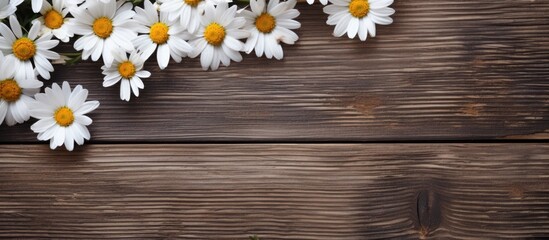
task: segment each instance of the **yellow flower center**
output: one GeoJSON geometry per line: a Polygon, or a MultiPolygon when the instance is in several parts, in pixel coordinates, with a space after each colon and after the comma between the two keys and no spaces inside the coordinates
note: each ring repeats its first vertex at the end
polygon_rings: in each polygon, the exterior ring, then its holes
{"type": "Polygon", "coordinates": [[[256,28],[261,32],[264,33],[269,33],[273,31],[273,30],[276,26],[276,20],[273,16],[268,13],[263,13],[257,17],[255,21],[256,28]]]}
{"type": "Polygon", "coordinates": [[[93,32],[99,37],[104,39],[109,37],[112,33],[113,31],[113,27],[112,22],[109,18],[105,17],[101,17],[96,19],[93,24],[93,32]]]}
{"type": "Polygon", "coordinates": [[[54,116],[55,121],[56,119],[57,124],[63,127],[67,127],[71,125],[74,121],[74,117],[73,113],[71,109],[65,106],[63,107],[61,107],[55,111],[54,116]]]}
{"type": "Polygon", "coordinates": [[[204,37],[205,39],[210,45],[217,46],[221,45],[225,37],[226,33],[224,27],[219,24],[214,22],[214,23],[209,24],[206,28],[204,32],[204,37]]]}
{"type": "Polygon", "coordinates": [[[0,82],[0,98],[1,98],[9,102],[13,102],[18,100],[22,94],[22,90],[14,79],[7,79],[0,82]]]}
{"type": "Polygon", "coordinates": [[[157,44],[163,44],[167,42],[169,38],[168,30],[169,30],[168,26],[162,22],[158,22],[158,23],[153,24],[150,29],[150,33],[149,35],[152,41],[157,44]]]}
{"type": "Polygon", "coordinates": [[[57,11],[52,9],[44,14],[44,23],[48,28],[52,29],[56,29],[60,28],[63,24],[64,23],[64,19],[62,15],[58,12],[57,11]]]}
{"type": "Polygon", "coordinates": [[[122,77],[128,79],[132,78],[135,74],[136,71],[135,66],[132,62],[128,61],[126,61],[119,64],[118,69],[119,72],[122,77]]]}
{"type": "Polygon", "coordinates": [[[184,0],[184,2],[188,5],[192,7],[197,7],[198,5],[202,0],[184,0]]]}
{"type": "Polygon", "coordinates": [[[357,18],[362,18],[368,14],[369,12],[369,5],[368,0],[352,0],[350,4],[349,5],[349,11],[351,15],[357,18]]]}
{"type": "Polygon", "coordinates": [[[33,41],[26,37],[23,37],[18,39],[13,43],[12,48],[13,54],[19,59],[23,61],[25,61],[31,58],[35,55],[36,51],[36,47],[33,41]]]}

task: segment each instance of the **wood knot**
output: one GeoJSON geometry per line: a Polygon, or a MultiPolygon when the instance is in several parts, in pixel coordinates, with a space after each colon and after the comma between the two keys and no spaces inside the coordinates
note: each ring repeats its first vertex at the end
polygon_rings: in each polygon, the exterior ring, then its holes
{"type": "Polygon", "coordinates": [[[475,103],[468,103],[461,109],[461,113],[467,116],[473,117],[477,117],[480,115],[484,105],[483,104],[475,103]]]}
{"type": "Polygon", "coordinates": [[[512,199],[523,199],[525,195],[525,190],[522,186],[518,185],[512,185],[509,189],[509,197],[512,199]]]}
{"type": "Polygon", "coordinates": [[[440,226],[441,219],[440,202],[438,194],[430,190],[423,190],[418,193],[415,203],[416,203],[415,210],[416,208],[416,227],[418,228],[420,237],[423,239],[428,237],[430,233],[436,229],[440,226]]]}
{"type": "Polygon", "coordinates": [[[368,116],[372,115],[375,109],[380,106],[382,102],[380,98],[376,96],[371,96],[361,95],[355,97],[350,101],[347,104],[347,106],[355,110],[368,116]]]}

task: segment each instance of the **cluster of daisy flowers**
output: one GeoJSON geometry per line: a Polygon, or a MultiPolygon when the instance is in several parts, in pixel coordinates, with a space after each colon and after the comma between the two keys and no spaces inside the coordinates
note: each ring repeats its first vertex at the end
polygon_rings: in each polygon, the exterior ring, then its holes
{"type": "MultiPolygon", "coordinates": [[[[86,101],[89,92],[79,85],[71,89],[69,83],[63,82],[61,86],[55,83],[40,92],[44,80],[49,80],[54,69],[52,62],[64,61],[68,58],[55,52],[54,48],[61,42],[72,44],[78,55],[82,60],[102,61],[103,87],[110,87],[120,83],[120,98],[128,102],[132,95],[139,96],[139,90],[144,88],[143,80],[152,74],[144,69],[145,61],[154,57],[160,69],[167,68],[171,60],[179,64],[183,58],[199,58],[203,70],[217,70],[220,65],[229,66],[231,62],[240,62],[243,58],[241,53],[250,54],[254,52],[257,57],[281,60],[284,55],[281,44],[293,45],[299,38],[295,31],[302,26],[296,19],[301,13],[295,8],[297,0],[245,0],[248,5],[240,9],[228,0],[127,0],[25,0],[0,0],[0,124],[5,123],[10,126],[27,121],[32,117],[38,119],[31,127],[39,140],[49,141],[52,149],[64,145],[67,150],[73,151],[75,141],[79,146],[91,138],[87,128],[93,120],[85,115],[99,107],[99,101],[86,101]]],[[[387,25],[392,23],[391,15],[395,12],[390,6],[394,0],[320,0],[328,17],[327,24],[335,26],[333,35],[337,37],[345,35],[365,41],[368,35],[376,37],[376,24],[387,25]]],[[[310,5],[315,0],[307,0],[310,5]]]]}

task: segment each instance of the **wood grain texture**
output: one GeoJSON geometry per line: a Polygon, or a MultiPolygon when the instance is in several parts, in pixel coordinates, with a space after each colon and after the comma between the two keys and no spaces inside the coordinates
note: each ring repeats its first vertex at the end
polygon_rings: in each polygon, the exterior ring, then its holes
{"type": "MultiPolygon", "coordinates": [[[[58,66],[53,78],[58,82],[68,80],[73,84],[81,84],[90,90],[90,99],[101,100],[101,107],[91,115],[95,122],[91,128],[94,142],[180,142],[203,141],[332,141],[343,140],[366,141],[389,140],[457,140],[505,138],[548,139],[549,122],[549,1],[513,0],[430,1],[402,0],[394,4],[396,12],[394,25],[378,27],[378,37],[365,42],[331,37],[333,28],[324,24],[327,18],[320,6],[298,5],[302,27],[299,31],[300,40],[295,46],[284,46],[285,56],[283,62],[248,56],[241,62],[215,72],[205,72],[201,70],[197,59],[187,59],[181,64],[172,63],[165,71],[159,71],[153,58],[145,67],[154,73],[146,82],[142,96],[127,103],[119,100],[118,87],[103,88],[100,64],[85,62],[70,68],[58,66]]],[[[36,142],[28,123],[14,127],[1,126],[0,142],[36,142]]]]}
{"type": "Polygon", "coordinates": [[[269,144],[203,145],[92,145],[71,152],[51,151],[44,145],[0,145],[0,237],[12,238],[21,237],[28,238],[49,237],[58,239],[75,238],[98,239],[121,238],[244,239],[255,234],[264,239],[408,239],[427,238],[450,239],[516,239],[549,237],[549,146],[545,144],[338,144],[273,145],[269,144]]]}

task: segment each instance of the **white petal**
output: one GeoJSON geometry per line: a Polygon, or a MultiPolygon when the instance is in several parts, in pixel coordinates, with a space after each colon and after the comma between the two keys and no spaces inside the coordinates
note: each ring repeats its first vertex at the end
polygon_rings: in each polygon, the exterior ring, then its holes
{"type": "Polygon", "coordinates": [[[225,36],[224,43],[222,43],[228,45],[228,47],[236,51],[242,51],[243,49],[244,44],[240,41],[230,36],[225,36]]]}
{"type": "Polygon", "coordinates": [[[387,7],[385,8],[377,9],[370,11],[373,13],[379,16],[389,16],[395,13],[395,10],[393,8],[389,8],[387,7]]]}
{"type": "Polygon", "coordinates": [[[329,16],[326,22],[326,24],[331,25],[335,25],[345,16],[349,15],[348,11],[344,10],[341,11],[336,13],[329,16]]]}
{"type": "Polygon", "coordinates": [[[256,13],[260,13],[264,12],[265,8],[265,0],[253,0],[253,4],[252,1],[252,0],[250,2],[250,6],[253,12],[256,13]]]}
{"type": "Polygon", "coordinates": [[[6,116],[8,108],[8,103],[5,101],[4,100],[0,100],[0,124],[2,124],[6,116]]]}
{"type": "Polygon", "coordinates": [[[151,73],[148,71],[142,70],[144,71],[139,71],[136,73],[136,77],[137,76],[141,78],[147,78],[151,76],[151,73]]]}
{"type": "Polygon", "coordinates": [[[41,103],[35,103],[28,106],[29,108],[29,112],[33,118],[43,119],[51,117],[53,114],[54,113],[43,104],[41,103]]]}
{"type": "Polygon", "coordinates": [[[50,139],[53,138],[53,137],[58,129],[59,127],[60,129],[59,125],[54,124],[53,126],[49,128],[42,132],[35,132],[38,133],[37,139],[41,141],[45,141],[50,139]]]}
{"type": "MultiPolygon", "coordinates": [[[[284,12],[277,16],[277,18],[286,19],[292,19],[297,17],[301,14],[300,13],[297,9],[291,9],[284,12]]],[[[336,6],[334,5],[329,5],[332,6],[336,6]]],[[[329,12],[328,14],[330,14],[329,12]]]]}
{"type": "Polygon", "coordinates": [[[12,126],[16,124],[16,120],[15,120],[12,112],[10,108],[11,107],[8,107],[7,112],[5,117],[5,121],[8,126],[12,126]]]}
{"type": "Polygon", "coordinates": [[[140,79],[136,77],[133,77],[132,79],[128,81],[130,83],[131,89],[134,95],[137,97],[139,96],[139,89],[136,83],[136,80],[133,79],[140,79]]]}
{"type": "Polygon", "coordinates": [[[34,40],[37,38],[39,31],[41,27],[40,24],[41,23],[37,21],[33,23],[30,30],[29,29],[28,37],[29,39],[34,40]]]}
{"type": "Polygon", "coordinates": [[[71,94],[71,89],[69,83],[66,81],[65,80],[62,84],[62,89],[64,101],[64,105],[67,106],[68,104],[69,98],[71,94]]]}
{"type": "Polygon", "coordinates": [[[15,108],[17,111],[19,116],[18,123],[22,123],[28,120],[29,120],[30,116],[27,105],[26,105],[22,99],[19,99],[21,100],[15,102],[15,108]]]}
{"type": "Polygon", "coordinates": [[[279,35],[279,40],[287,44],[295,44],[295,43],[299,38],[297,34],[291,30],[285,28],[279,27],[277,28],[275,28],[274,33],[279,35]]]}
{"type": "Polygon", "coordinates": [[[193,52],[192,52],[188,55],[192,58],[194,58],[201,54],[208,45],[208,44],[204,38],[199,38],[199,39],[192,41],[191,44],[194,47],[193,52]]]}
{"type": "Polygon", "coordinates": [[[373,9],[379,9],[384,8],[390,6],[393,2],[393,0],[379,0],[377,1],[370,1],[370,8],[373,9]]]}
{"type": "MultiPolygon", "coordinates": [[[[97,61],[101,56],[104,50],[104,40],[100,40],[98,41],[97,41],[92,53],[91,58],[93,61],[97,61]]],[[[109,49],[105,49],[106,51],[111,50],[109,49]]]]}
{"type": "Polygon", "coordinates": [[[129,80],[123,79],[122,78],[120,89],[120,96],[121,100],[129,101],[131,96],[130,91],[129,80]]]}
{"type": "Polygon", "coordinates": [[[388,25],[392,23],[393,22],[392,18],[388,17],[386,17],[378,16],[374,14],[370,14],[368,15],[374,23],[382,25],[388,25]]]}
{"type": "Polygon", "coordinates": [[[375,37],[376,35],[376,27],[374,23],[370,18],[371,17],[367,17],[362,19],[362,25],[364,25],[364,26],[369,33],[371,37],[375,37]]]}
{"type": "Polygon", "coordinates": [[[213,59],[214,51],[212,46],[208,45],[201,54],[200,60],[203,70],[207,70],[211,64],[213,59]]]}
{"type": "Polygon", "coordinates": [[[216,47],[217,48],[213,48],[213,56],[211,65],[211,69],[215,71],[216,70],[218,69],[220,63],[220,59],[219,55],[224,53],[220,53],[222,50],[220,48],[216,47]]]}
{"type": "Polygon", "coordinates": [[[367,26],[364,20],[366,18],[364,18],[359,21],[361,21],[359,25],[358,35],[361,41],[365,41],[367,38],[368,31],[367,26]]]}
{"type": "Polygon", "coordinates": [[[72,125],[68,127],[67,131],[71,131],[74,140],[78,145],[82,145],[84,143],[84,139],[82,135],[79,130],[77,125],[81,125],[79,124],[72,124],[72,125]]]}
{"type": "Polygon", "coordinates": [[[142,51],[142,56],[146,59],[147,59],[153,54],[157,47],[157,44],[156,44],[149,40],[151,42],[147,44],[145,49],[143,50],[142,51]]]}
{"type": "Polygon", "coordinates": [[[137,77],[135,77],[131,80],[134,81],[136,86],[140,89],[144,89],[144,85],[143,81],[139,78],[137,77]]]}
{"type": "MultiPolygon", "coordinates": [[[[232,60],[236,62],[238,62],[242,61],[242,57],[238,51],[235,51],[229,48],[225,45],[223,45],[222,48],[223,51],[226,56],[227,56],[232,60]]],[[[227,66],[229,64],[223,64],[227,66]]]]}
{"type": "MultiPolygon", "coordinates": [[[[41,42],[36,41],[36,45],[42,50],[50,49],[56,47],[59,43],[59,41],[57,40],[45,40],[43,41],[39,41],[41,42]]],[[[32,32],[32,29],[31,30],[32,32]]]]}
{"type": "Polygon", "coordinates": [[[167,67],[170,59],[170,50],[168,45],[166,44],[162,44],[164,45],[160,45],[157,50],[157,58],[158,64],[161,69],[163,69],[167,67]]]}
{"type": "Polygon", "coordinates": [[[193,51],[193,47],[188,43],[182,39],[180,38],[175,37],[173,38],[169,39],[168,44],[171,48],[172,46],[176,48],[180,51],[187,53],[189,53],[193,51]]]}
{"type": "Polygon", "coordinates": [[[112,86],[120,81],[122,77],[119,75],[113,75],[111,76],[107,76],[104,78],[103,87],[110,87],[112,86]]]}
{"type": "Polygon", "coordinates": [[[88,113],[96,109],[100,105],[98,101],[88,101],[81,105],[74,113],[76,115],[83,115],[88,113]]]}
{"type": "Polygon", "coordinates": [[[277,21],[277,25],[283,27],[290,29],[297,29],[301,27],[301,25],[298,21],[289,19],[281,19],[277,21]]]}
{"type": "Polygon", "coordinates": [[[265,42],[264,38],[265,38],[264,34],[260,33],[259,32],[257,43],[255,49],[256,56],[259,57],[263,56],[265,46],[265,42]]]}
{"type": "MultiPolygon", "coordinates": [[[[22,36],[22,30],[20,24],[15,16],[16,15],[11,15],[9,19],[9,21],[11,29],[17,38],[21,38],[22,36]]],[[[34,1],[36,0],[32,0],[34,1]]],[[[43,0],[39,0],[41,1],[43,0]]]]}
{"type": "Polygon", "coordinates": [[[87,127],[84,126],[80,124],[75,124],[80,127],[79,128],[79,129],[82,134],[82,137],[87,140],[89,140],[91,136],[87,128],[87,127]]]}
{"type": "Polygon", "coordinates": [[[32,8],[33,12],[38,13],[42,7],[43,0],[32,0],[32,8]]]}
{"type": "Polygon", "coordinates": [[[49,99],[50,98],[54,106],[58,107],[66,105],[66,103],[64,99],[63,92],[61,89],[61,88],[57,83],[53,83],[51,88],[47,88],[46,87],[45,92],[49,99]]]}
{"type": "Polygon", "coordinates": [[[53,137],[53,146],[59,146],[63,145],[65,137],[65,131],[66,129],[64,127],[60,127],[55,133],[55,135],[53,137]]]}
{"type": "Polygon", "coordinates": [[[346,31],[350,21],[352,17],[350,14],[347,14],[340,19],[336,26],[334,30],[334,36],[339,37],[341,37],[346,31]]]}
{"type": "Polygon", "coordinates": [[[259,35],[258,31],[253,31],[252,30],[251,35],[247,40],[242,50],[248,54],[252,52],[256,45],[258,39],[258,35],[259,35]]]}
{"type": "Polygon", "coordinates": [[[86,126],[92,124],[92,119],[84,115],[79,115],[75,116],[75,121],[78,123],[86,126]]]}
{"type": "Polygon", "coordinates": [[[84,103],[87,98],[88,94],[88,90],[87,89],[83,89],[81,85],[78,85],[73,91],[70,95],[69,99],[68,100],[68,104],[67,106],[71,109],[77,109],[84,103]]]}
{"type": "Polygon", "coordinates": [[[360,20],[358,18],[352,17],[354,18],[351,18],[348,26],[347,27],[347,33],[349,38],[354,38],[358,32],[359,24],[360,20]]]}
{"type": "Polygon", "coordinates": [[[65,131],[65,142],[64,140],[65,148],[69,151],[73,151],[74,147],[74,141],[73,134],[71,130],[72,129],[66,128],[65,131]]]}
{"type": "Polygon", "coordinates": [[[276,59],[281,60],[283,57],[283,51],[281,45],[276,43],[277,42],[273,42],[276,44],[273,46],[272,45],[273,55],[276,59]]]}
{"type": "Polygon", "coordinates": [[[8,26],[7,26],[3,23],[0,22],[0,35],[2,35],[5,39],[6,37],[7,42],[11,44],[12,43],[16,40],[15,36],[8,26]]]}

